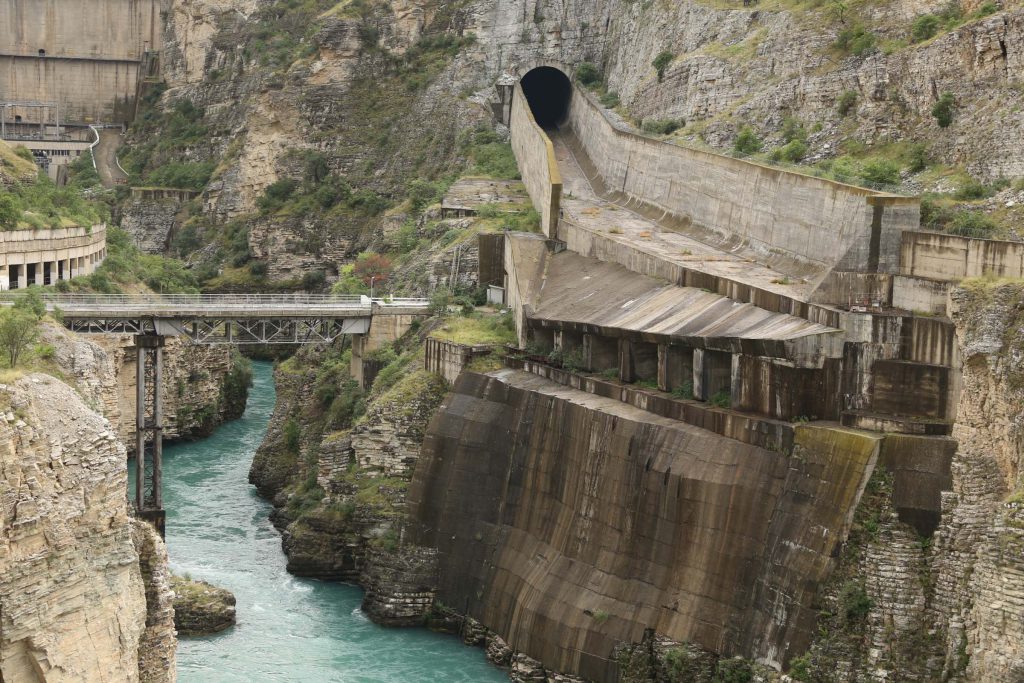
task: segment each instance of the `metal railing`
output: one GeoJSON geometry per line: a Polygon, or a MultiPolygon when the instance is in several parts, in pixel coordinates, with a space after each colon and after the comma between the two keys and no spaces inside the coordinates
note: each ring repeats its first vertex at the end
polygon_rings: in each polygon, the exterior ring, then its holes
{"type": "MultiPolygon", "coordinates": [[[[61,294],[45,293],[40,296],[49,309],[58,308],[66,312],[83,311],[147,311],[172,313],[176,311],[243,311],[255,313],[272,310],[362,310],[371,311],[372,306],[387,307],[427,308],[430,300],[418,298],[372,298],[356,295],[278,294],[61,294]]],[[[26,292],[0,292],[0,304],[10,304],[26,296],[26,292]]]]}

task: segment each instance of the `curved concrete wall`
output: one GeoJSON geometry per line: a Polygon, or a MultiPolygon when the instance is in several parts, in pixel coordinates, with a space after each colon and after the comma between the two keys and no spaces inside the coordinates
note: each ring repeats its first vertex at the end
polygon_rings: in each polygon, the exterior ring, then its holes
{"type": "Polygon", "coordinates": [[[555,237],[559,211],[562,183],[551,141],[536,122],[521,88],[517,82],[513,90],[511,121],[511,144],[521,172],[522,177],[535,208],[541,215],[541,229],[550,239],[555,237]]]}
{"type": "Polygon", "coordinates": [[[71,228],[51,230],[17,230],[0,232],[0,290],[23,288],[33,284],[43,285],[93,273],[106,257],[106,225],[102,224],[90,228],[71,228]]]}
{"type": "Polygon", "coordinates": [[[838,544],[845,539],[852,513],[877,459],[881,437],[834,428],[796,427],[792,448],[761,448],[518,371],[507,370],[486,375],[464,372],[429,426],[409,493],[416,541],[439,550],[439,600],[474,617],[506,639],[512,648],[544,662],[545,667],[599,681],[617,681],[616,644],[641,641],[646,627],[675,640],[694,642],[723,655],[743,654],[777,666],[809,643],[815,619],[814,596],[830,570],[838,544]]]}
{"type": "Polygon", "coordinates": [[[897,272],[901,231],[919,226],[919,201],[915,198],[898,197],[717,154],[691,149],[641,136],[615,127],[589,94],[574,87],[568,123],[587,158],[581,161],[599,175],[598,190],[604,190],[667,227],[696,235],[700,240],[730,249],[743,245],[751,248],[781,270],[809,277],[828,269],[869,272],[897,272]]]}

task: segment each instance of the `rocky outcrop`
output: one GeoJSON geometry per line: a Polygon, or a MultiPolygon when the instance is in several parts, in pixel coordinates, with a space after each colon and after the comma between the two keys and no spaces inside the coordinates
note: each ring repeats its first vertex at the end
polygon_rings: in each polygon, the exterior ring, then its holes
{"type": "Polygon", "coordinates": [[[228,590],[214,586],[206,582],[183,577],[173,576],[170,581],[174,594],[174,623],[179,635],[188,636],[213,634],[226,629],[236,623],[235,596],[228,590]]]}
{"type": "Polygon", "coordinates": [[[121,206],[121,220],[120,227],[129,234],[136,245],[143,252],[153,254],[164,254],[168,248],[172,234],[179,225],[178,214],[182,207],[181,202],[174,199],[162,199],[132,198],[121,206]]]}
{"type": "Polygon", "coordinates": [[[127,510],[125,452],[108,422],[88,408],[71,388],[50,376],[32,374],[0,389],[0,593],[0,671],[4,680],[168,682],[175,680],[174,656],[175,642],[166,577],[166,554],[162,542],[150,528],[132,522],[127,510]]]}
{"type": "MultiPolygon", "coordinates": [[[[182,338],[169,336],[164,352],[164,439],[197,438],[208,435],[221,423],[239,417],[244,411],[250,377],[247,362],[232,347],[192,345],[182,338]]],[[[135,355],[133,337],[125,335],[72,335],[56,324],[45,324],[42,333],[43,342],[53,347],[53,360],[75,384],[91,407],[101,412],[114,426],[121,441],[130,446],[134,445],[135,423],[135,355]]]]}

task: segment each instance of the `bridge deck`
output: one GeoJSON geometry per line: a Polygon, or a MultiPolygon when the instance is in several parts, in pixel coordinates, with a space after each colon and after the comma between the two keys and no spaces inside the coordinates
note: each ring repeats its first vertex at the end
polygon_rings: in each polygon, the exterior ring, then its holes
{"type": "MultiPolygon", "coordinates": [[[[317,317],[324,318],[358,317],[379,314],[423,313],[430,303],[427,299],[384,299],[345,295],[277,294],[241,294],[219,295],[189,294],[140,294],[118,295],[94,294],[44,294],[43,298],[49,310],[59,309],[66,317],[121,318],[150,317],[170,319],[193,318],[224,318],[268,319],[317,317]]],[[[2,304],[13,303],[21,294],[10,292],[0,298],[2,304]]]]}
{"type": "MultiPolygon", "coordinates": [[[[78,333],[182,335],[200,344],[232,343],[238,344],[290,343],[294,344],[328,342],[343,334],[366,334],[374,316],[427,315],[430,301],[423,299],[373,299],[363,296],[294,294],[185,295],[175,294],[104,295],[100,294],[44,294],[43,299],[49,311],[60,309],[64,326],[78,333]]],[[[0,296],[0,305],[11,305],[26,294],[10,292],[0,296]]]]}

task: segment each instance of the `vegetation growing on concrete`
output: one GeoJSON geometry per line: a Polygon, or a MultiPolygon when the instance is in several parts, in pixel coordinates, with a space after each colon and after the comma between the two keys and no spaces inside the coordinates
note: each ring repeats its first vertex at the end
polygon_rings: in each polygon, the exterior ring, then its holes
{"type": "Polygon", "coordinates": [[[106,203],[86,198],[78,186],[58,187],[44,174],[40,173],[32,182],[17,182],[4,189],[0,189],[0,228],[5,230],[20,229],[47,229],[73,227],[90,227],[109,220],[109,208],[106,203]]]}

